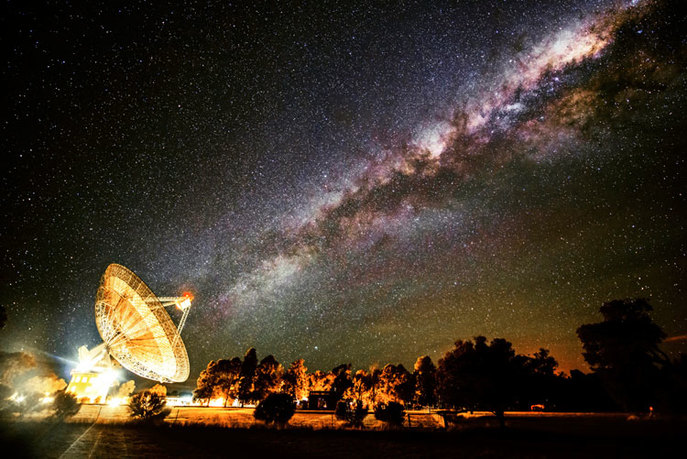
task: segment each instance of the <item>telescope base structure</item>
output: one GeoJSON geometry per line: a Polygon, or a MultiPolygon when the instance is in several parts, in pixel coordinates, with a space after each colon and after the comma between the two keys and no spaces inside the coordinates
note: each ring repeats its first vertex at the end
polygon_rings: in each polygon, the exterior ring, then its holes
{"type": "Polygon", "coordinates": [[[106,403],[108,394],[116,379],[115,370],[107,370],[103,372],[73,370],[71,373],[71,379],[65,391],[74,395],[80,403],[106,403]]]}

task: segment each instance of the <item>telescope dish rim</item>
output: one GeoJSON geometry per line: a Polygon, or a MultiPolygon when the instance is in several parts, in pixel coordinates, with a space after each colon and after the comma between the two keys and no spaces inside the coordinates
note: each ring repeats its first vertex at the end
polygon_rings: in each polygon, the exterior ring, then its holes
{"type": "Polygon", "coordinates": [[[141,377],[162,382],[182,382],[188,379],[190,369],[188,355],[184,344],[175,325],[159,299],[145,283],[132,271],[120,264],[112,263],[106,269],[100,281],[95,303],[95,317],[97,328],[107,347],[109,354],[125,368],[141,377]]]}

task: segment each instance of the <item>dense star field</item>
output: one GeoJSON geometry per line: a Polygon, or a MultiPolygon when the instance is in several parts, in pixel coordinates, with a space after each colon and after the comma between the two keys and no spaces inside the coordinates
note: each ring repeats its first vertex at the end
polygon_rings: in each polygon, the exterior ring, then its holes
{"type": "Polygon", "coordinates": [[[271,6],[223,2],[186,2],[177,8],[140,2],[7,3],[2,18],[7,53],[1,206],[2,280],[0,298],[10,318],[0,337],[3,350],[27,349],[75,360],[77,346],[99,344],[92,308],[99,279],[109,262],[121,263],[134,271],[161,297],[192,290],[196,299],[184,332],[194,379],[210,359],[242,355],[250,345],[286,364],[302,356],[310,369],[327,369],[346,361],[360,368],[376,362],[412,364],[418,355],[428,354],[436,361],[458,338],[507,337],[521,354],[548,347],[564,369],[585,368],[575,328],[600,319],[599,305],[614,298],[646,297],[654,307],[653,318],[673,340],[667,351],[685,349],[679,338],[687,333],[686,141],[687,117],[687,12],[683,1],[527,1],[294,2],[271,6]]]}

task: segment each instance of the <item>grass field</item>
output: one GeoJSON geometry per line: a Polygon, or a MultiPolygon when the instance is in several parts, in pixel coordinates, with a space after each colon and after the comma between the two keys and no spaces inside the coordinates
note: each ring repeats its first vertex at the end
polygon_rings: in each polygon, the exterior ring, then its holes
{"type": "Polygon", "coordinates": [[[564,416],[529,415],[509,416],[506,429],[501,429],[488,417],[470,419],[448,430],[406,428],[399,430],[369,430],[294,428],[278,430],[255,425],[249,428],[229,428],[213,425],[166,423],[158,426],[128,423],[58,422],[34,420],[10,421],[2,424],[0,435],[4,457],[157,457],[164,456],[187,457],[242,457],[325,457],[329,458],[374,457],[574,457],[631,457],[672,456],[684,451],[683,437],[687,424],[684,420],[657,419],[628,421],[624,417],[589,414],[564,416]]]}

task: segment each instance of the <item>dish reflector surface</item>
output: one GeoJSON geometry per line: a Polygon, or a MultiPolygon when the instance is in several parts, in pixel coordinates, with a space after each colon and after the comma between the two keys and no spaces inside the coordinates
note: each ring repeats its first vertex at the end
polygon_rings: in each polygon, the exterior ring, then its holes
{"type": "Polygon", "coordinates": [[[110,354],[125,368],[142,377],[163,382],[183,382],[189,377],[189,362],[187,352],[174,324],[158,298],[140,278],[124,266],[117,264],[110,264],[101,279],[95,302],[95,314],[98,331],[106,344],[110,354]]]}

